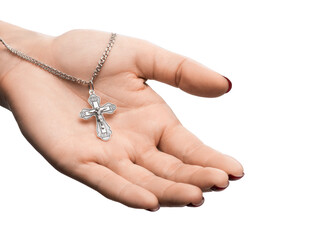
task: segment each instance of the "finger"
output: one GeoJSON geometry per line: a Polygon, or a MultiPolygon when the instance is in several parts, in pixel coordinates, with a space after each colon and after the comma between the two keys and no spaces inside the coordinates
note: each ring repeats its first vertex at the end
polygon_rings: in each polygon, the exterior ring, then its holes
{"type": "Polygon", "coordinates": [[[177,182],[181,182],[190,184],[195,185],[202,189],[203,191],[207,191],[211,189],[223,189],[227,187],[229,183],[228,179],[228,175],[222,170],[210,167],[205,167],[187,164],[184,163],[179,159],[173,156],[157,150],[156,148],[155,148],[143,154],[142,153],[135,163],[146,168],[158,176],[177,182]]]}
{"type": "Polygon", "coordinates": [[[157,80],[179,88],[191,94],[207,97],[216,97],[224,94],[230,91],[232,84],[229,80],[216,72],[188,58],[171,52],[144,41],[144,44],[140,44],[137,60],[137,65],[142,73],[142,78],[151,79],[155,79],[157,80]]]}
{"type": "Polygon", "coordinates": [[[159,148],[163,151],[176,157],[183,161],[184,163],[209,167],[217,168],[222,170],[229,174],[231,181],[235,177],[243,177],[243,167],[238,161],[231,157],[227,155],[221,153],[203,144],[200,140],[181,125],[176,125],[176,126],[169,128],[165,130],[159,144],[159,148]]]}
{"type": "Polygon", "coordinates": [[[202,201],[202,191],[198,187],[187,184],[179,183],[161,178],[162,177],[155,176],[153,173],[142,167],[133,163],[128,159],[122,159],[124,160],[110,161],[103,163],[113,171],[129,181],[153,193],[157,197],[159,202],[161,206],[184,206],[192,203],[196,205],[202,201]]]}
{"type": "Polygon", "coordinates": [[[80,181],[96,190],[103,195],[108,198],[112,200],[116,201],[133,208],[154,209],[158,209],[158,201],[155,195],[149,191],[141,187],[134,184],[115,173],[109,169],[96,163],[92,163],[83,164],[79,167],[77,169],[75,174],[80,181]]]}

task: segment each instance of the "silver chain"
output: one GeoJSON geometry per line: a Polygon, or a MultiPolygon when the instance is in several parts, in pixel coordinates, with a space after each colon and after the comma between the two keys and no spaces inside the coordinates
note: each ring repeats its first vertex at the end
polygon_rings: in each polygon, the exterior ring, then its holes
{"type": "Polygon", "coordinates": [[[10,46],[1,38],[0,37],[0,42],[13,54],[31,63],[32,63],[48,72],[60,78],[70,81],[78,83],[78,84],[89,85],[89,89],[93,89],[93,82],[101,71],[103,65],[108,57],[111,50],[114,44],[117,35],[116,33],[112,33],[111,37],[107,46],[101,58],[100,59],[96,68],[92,75],[91,79],[88,81],[83,80],[79,78],[71,76],[56,69],[31,57],[18,50],[15,49],[10,46]]]}

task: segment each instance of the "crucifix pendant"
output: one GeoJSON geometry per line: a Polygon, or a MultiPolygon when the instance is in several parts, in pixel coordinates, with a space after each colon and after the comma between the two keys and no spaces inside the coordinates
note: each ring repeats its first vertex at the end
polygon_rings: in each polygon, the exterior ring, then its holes
{"type": "Polygon", "coordinates": [[[104,113],[111,114],[116,110],[116,105],[115,105],[111,103],[107,103],[102,106],[100,106],[100,97],[96,95],[94,91],[90,89],[89,93],[90,95],[88,101],[89,103],[92,107],[92,109],[84,109],[80,112],[80,116],[81,118],[86,120],[94,116],[96,117],[96,128],[97,136],[101,139],[105,141],[107,141],[111,136],[112,131],[111,130],[103,115],[104,113]]]}

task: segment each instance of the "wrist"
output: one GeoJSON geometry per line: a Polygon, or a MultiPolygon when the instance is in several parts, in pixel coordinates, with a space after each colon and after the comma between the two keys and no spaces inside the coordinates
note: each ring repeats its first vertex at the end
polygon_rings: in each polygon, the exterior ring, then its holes
{"type": "MultiPolygon", "coordinates": [[[[8,109],[9,109],[9,105],[6,98],[5,81],[6,76],[7,76],[10,71],[14,66],[17,63],[18,59],[14,59],[2,43],[0,43],[0,106],[4,107],[8,109]]],[[[15,26],[2,21],[0,21],[0,38],[7,42],[14,42],[17,37],[19,33],[19,28],[15,26]]]]}
{"type": "MultiPolygon", "coordinates": [[[[0,37],[9,45],[28,54],[32,55],[36,55],[43,51],[43,47],[44,43],[49,38],[45,38],[44,35],[39,34],[13,25],[2,21],[0,21],[0,37]]],[[[19,57],[15,56],[9,52],[7,48],[0,42],[0,106],[10,109],[9,105],[10,93],[9,89],[15,89],[8,86],[15,83],[12,78],[12,74],[23,61],[19,57]]]]}

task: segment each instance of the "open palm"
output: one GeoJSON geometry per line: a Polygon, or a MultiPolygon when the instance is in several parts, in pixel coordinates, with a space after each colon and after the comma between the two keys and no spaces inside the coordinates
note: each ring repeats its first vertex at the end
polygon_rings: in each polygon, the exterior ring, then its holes
{"type": "MultiPolygon", "coordinates": [[[[144,41],[119,35],[108,59],[95,83],[95,93],[101,97],[101,105],[111,101],[118,107],[113,115],[104,115],[113,132],[111,139],[106,142],[96,137],[96,122],[94,118],[84,120],[79,118],[79,112],[84,108],[88,108],[88,88],[84,86],[62,80],[25,61],[16,59],[14,67],[6,76],[3,82],[9,104],[23,133],[30,142],[54,167],[65,174],[74,178],[95,189],[108,198],[136,208],[156,209],[160,206],[172,206],[199,205],[203,202],[202,191],[223,189],[228,186],[229,177],[240,178],[243,174],[242,166],[235,159],[216,151],[205,145],[182,126],[165,101],[146,84],[146,79],[155,79],[180,88],[192,94],[208,97],[214,97],[224,94],[228,89],[228,81],[220,75],[189,59],[172,53],[144,41]]],[[[85,80],[89,79],[110,37],[109,33],[85,30],[74,30],[55,38],[36,34],[33,41],[24,49],[13,43],[11,45],[62,71],[85,80]]]]}

